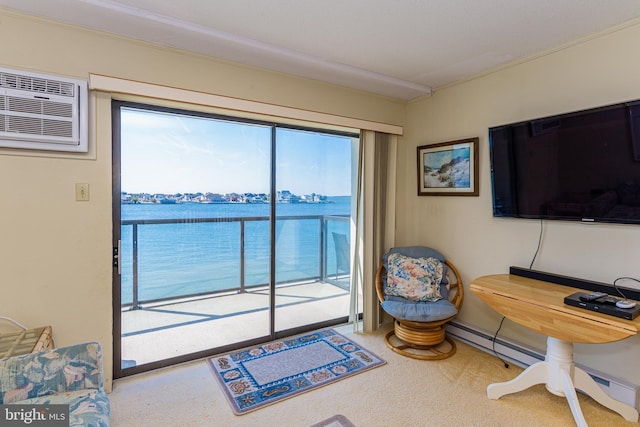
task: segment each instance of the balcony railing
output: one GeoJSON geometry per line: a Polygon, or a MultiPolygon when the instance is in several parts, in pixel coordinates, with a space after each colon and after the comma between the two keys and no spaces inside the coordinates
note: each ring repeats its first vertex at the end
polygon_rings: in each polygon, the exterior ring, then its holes
{"type": "MultiPolygon", "coordinates": [[[[121,243],[121,299],[123,308],[140,308],[142,304],[221,293],[240,293],[268,286],[270,266],[270,242],[269,217],[252,217],[167,219],[122,219],[121,243]]],[[[350,219],[348,215],[310,215],[306,216],[277,216],[276,221],[276,286],[293,282],[325,281],[345,288],[349,287],[349,253],[347,239],[349,235],[350,219]]]]}

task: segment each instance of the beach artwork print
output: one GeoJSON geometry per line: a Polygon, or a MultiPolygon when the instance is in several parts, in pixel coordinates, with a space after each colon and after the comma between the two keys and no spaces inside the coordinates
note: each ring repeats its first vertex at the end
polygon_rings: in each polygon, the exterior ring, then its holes
{"type": "Polygon", "coordinates": [[[477,195],[477,138],[467,140],[449,142],[418,147],[418,195],[477,195]]]}

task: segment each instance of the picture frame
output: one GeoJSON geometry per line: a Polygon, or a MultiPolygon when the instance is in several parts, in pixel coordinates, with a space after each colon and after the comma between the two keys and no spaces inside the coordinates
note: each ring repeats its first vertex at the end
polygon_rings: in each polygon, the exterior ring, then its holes
{"type": "Polygon", "coordinates": [[[465,139],[421,146],[417,147],[417,162],[418,196],[479,196],[478,179],[478,153],[479,137],[465,139]]]}

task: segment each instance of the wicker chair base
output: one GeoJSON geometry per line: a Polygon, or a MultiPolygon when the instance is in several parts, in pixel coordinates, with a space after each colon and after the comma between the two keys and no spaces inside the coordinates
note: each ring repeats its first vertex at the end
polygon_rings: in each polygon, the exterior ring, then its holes
{"type": "Polygon", "coordinates": [[[420,360],[440,360],[448,358],[452,356],[456,353],[456,345],[454,341],[445,335],[443,326],[429,329],[417,329],[411,328],[396,320],[395,322],[394,329],[385,335],[385,343],[391,350],[401,355],[420,360]]]}

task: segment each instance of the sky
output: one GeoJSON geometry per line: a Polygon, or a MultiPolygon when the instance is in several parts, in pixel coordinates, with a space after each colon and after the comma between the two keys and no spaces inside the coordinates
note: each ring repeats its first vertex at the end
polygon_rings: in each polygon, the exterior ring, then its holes
{"type": "Polygon", "coordinates": [[[438,170],[441,166],[450,162],[455,158],[459,157],[465,159],[470,158],[470,147],[463,145],[459,146],[454,146],[453,149],[449,148],[436,148],[425,150],[424,159],[424,165],[436,170],[438,170]]]}
{"type": "MultiPolygon", "coordinates": [[[[124,108],[121,117],[121,190],[128,193],[163,193],[168,194],[205,192],[220,193],[269,193],[271,127],[237,122],[226,122],[205,118],[124,108]]],[[[290,191],[299,195],[314,193],[330,196],[351,195],[351,138],[339,136],[279,128],[277,132],[276,173],[277,189],[290,191]]]]}

